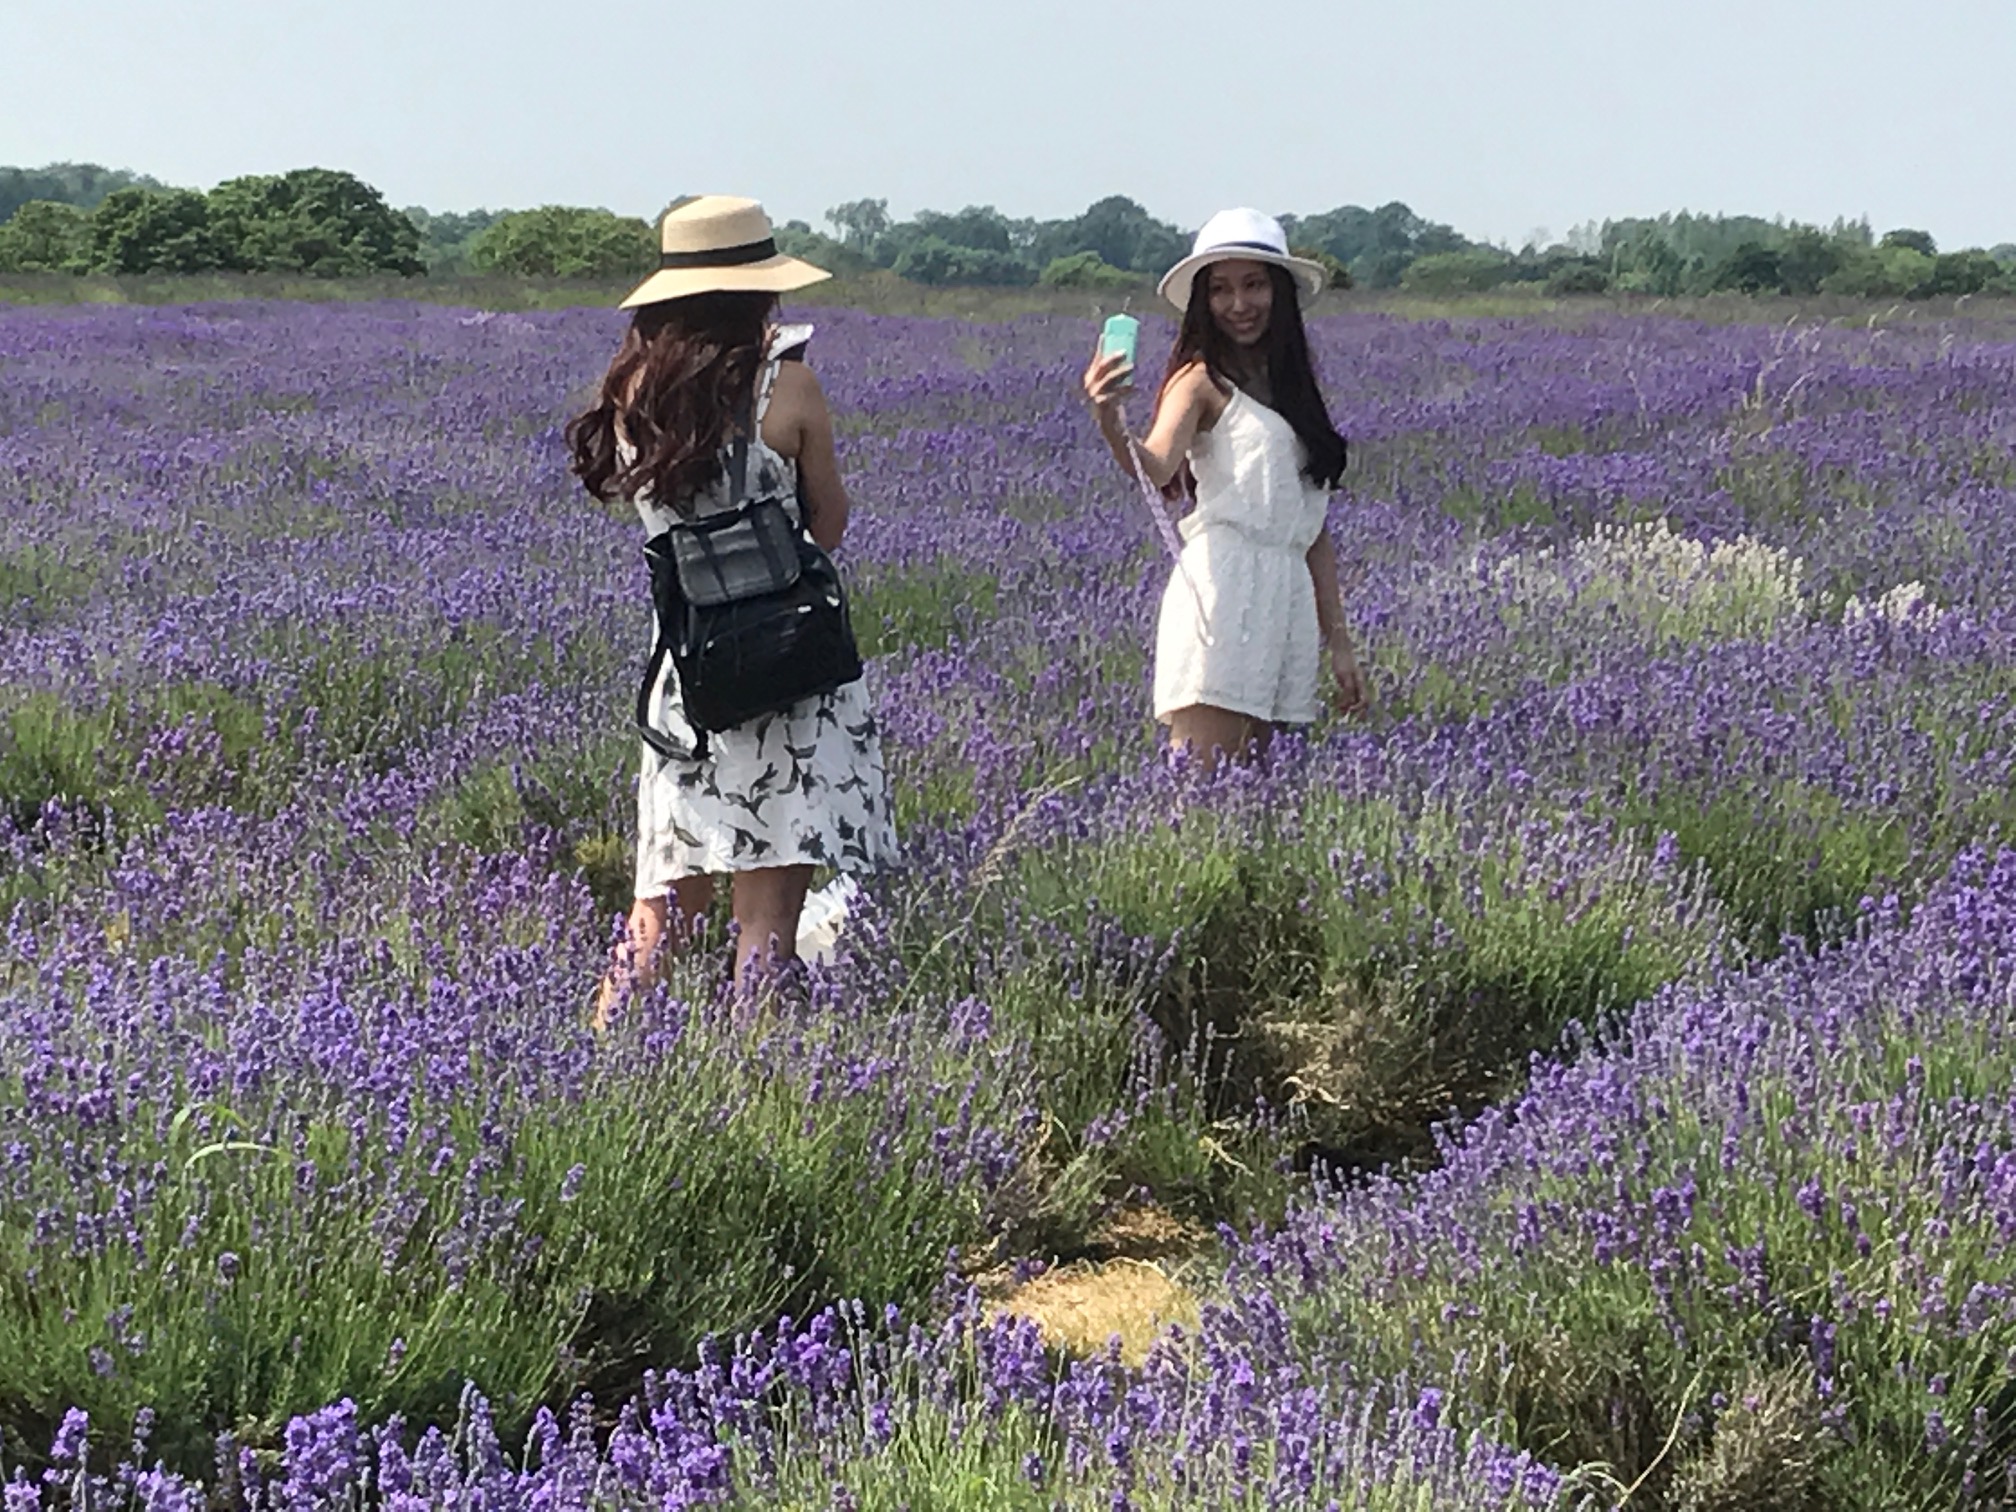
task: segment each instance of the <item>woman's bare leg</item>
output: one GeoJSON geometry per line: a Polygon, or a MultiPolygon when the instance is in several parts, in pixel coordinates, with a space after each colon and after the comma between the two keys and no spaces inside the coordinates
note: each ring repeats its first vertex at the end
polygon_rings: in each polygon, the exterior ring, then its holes
{"type": "Polygon", "coordinates": [[[739,984],[748,978],[751,966],[796,959],[800,917],[813,872],[811,864],[802,864],[736,872],[733,881],[733,911],[738,928],[736,979],[739,984]]]}
{"type": "Polygon", "coordinates": [[[1174,711],[1169,717],[1169,742],[1172,749],[1183,751],[1201,764],[1207,774],[1216,772],[1224,760],[1247,761],[1265,753],[1273,732],[1270,723],[1212,705],[1196,704],[1174,711]]]}
{"type": "Polygon", "coordinates": [[[598,991],[593,1026],[599,1031],[609,1027],[610,1014],[630,989],[649,989],[657,980],[664,947],[680,948],[700,934],[716,893],[714,878],[704,875],[676,879],[669,896],[636,899],[628,920],[626,941],[618,949],[598,991]],[[667,941],[668,925],[672,938],[667,941]]]}

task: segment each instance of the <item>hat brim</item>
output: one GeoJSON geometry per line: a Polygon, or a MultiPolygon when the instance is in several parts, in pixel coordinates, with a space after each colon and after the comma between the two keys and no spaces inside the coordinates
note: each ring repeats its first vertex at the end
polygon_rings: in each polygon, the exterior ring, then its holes
{"type": "Polygon", "coordinates": [[[1225,247],[1194,253],[1175,264],[1158,284],[1158,292],[1179,310],[1187,310],[1196,273],[1212,263],[1239,260],[1279,266],[1288,270],[1305,296],[1313,299],[1328,285],[1328,274],[1322,265],[1310,260],[1249,247],[1225,247]]]}
{"type": "Polygon", "coordinates": [[[731,266],[662,269],[649,277],[620,302],[619,308],[627,309],[708,292],[752,292],[785,293],[829,279],[832,274],[797,258],[781,254],[756,262],[731,266]]]}

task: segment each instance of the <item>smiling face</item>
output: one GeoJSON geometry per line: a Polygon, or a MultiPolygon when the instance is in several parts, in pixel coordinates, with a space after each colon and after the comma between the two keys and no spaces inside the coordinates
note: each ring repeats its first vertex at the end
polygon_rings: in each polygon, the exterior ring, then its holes
{"type": "Polygon", "coordinates": [[[1206,270],[1211,317],[1224,336],[1240,348],[1255,348],[1266,338],[1275,294],[1267,265],[1257,261],[1232,259],[1212,263],[1206,270]]]}

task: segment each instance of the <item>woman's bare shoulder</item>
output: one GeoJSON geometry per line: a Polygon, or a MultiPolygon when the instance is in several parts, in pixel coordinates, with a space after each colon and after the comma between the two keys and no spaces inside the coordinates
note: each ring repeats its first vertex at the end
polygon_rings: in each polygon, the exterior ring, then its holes
{"type": "Polygon", "coordinates": [[[789,360],[780,363],[773,384],[773,403],[781,402],[794,404],[825,403],[823,389],[811,368],[803,360],[789,360]]]}
{"type": "Polygon", "coordinates": [[[1174,402],[1196,408],[1202,425],[1208,428],[1216,419],[1226,403],[1226,396],[1202,358],[1194,359],[1168,376],[1162,392],[1162,403],[1174,402]]]}
{"type": "Polygon", "coordinates": [[[818,379],[801,360],[781,363],[774,379],[762,427],[764,441],[783,456],[796,457],[808,428],[828,416],[827,403],[818,379]]]}

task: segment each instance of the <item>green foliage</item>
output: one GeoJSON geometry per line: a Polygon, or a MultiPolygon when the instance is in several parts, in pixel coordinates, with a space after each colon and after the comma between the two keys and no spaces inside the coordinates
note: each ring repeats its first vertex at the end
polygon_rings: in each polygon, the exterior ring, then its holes
{"type": "Polygon", "coordinates": [[[880,238],[891,228],[892,222],[888,214],[886,199],[868,199],[864,198],[832,207],[825,212],[825,219],[834,226],[840,241],[850,249],[864,256],[871,255],[880,238]]]}
{"type": "Polygon", "coordinates": [[[1610,253],[1616,285],[1624,290],[1669,297],[1682,293],[1694,264],[1669,241],[1655,231],[1640,231],[1630,240],[1619,243],[1610,253]]]}
{"type": "Polygon", "coordinates": [[[1349,266],[1343,261],[1321,247],[1293,244],[1290,248],[1291,255],[1314,262],[1323,268],[1326,275],[1328,289],[1345,290],[1353,288],[1353,280],[1349,266]]]}
{"type": "Polygon", "coordinates": [[[230,265],[214,225],[207,197],[190,190],[156,191],[126,187],[111,193],[91,216],[91,262],[93,270],[118,274],[204,272],[230,265]]]}
{"type": "Polygon", "coordinates": [[[1177,228],[1152,217],[1137,201],[1116,194],[1095,202],[1077,217],[1038,226],[1030,238],[1030,255],[1038,267],[1077,252],[1090,251],[1111,267],[1146,274],[1160,274],[1189,251],[1188,241],[1177,228]]]}
{"type": "Polygon", "coordinates": [[[1777,252],[1778,264],[1778,282],[1787,293],[1806,296],[1818,293],[1826,280],[1839,270],[1855,249],[1850,243],[1809,226],[1793,226],[1777,252]]]}
{"type": "Polygon", "coordinates": [[[1351,268],[1355,282],[1376,288],[1398,287],[1409,265],[1419,257],[1472,251],[1472,244],[1450,227],[1423,219],[1404,203],[1395,200],[1372,210],[1350,204],[1310,217],[1285,216],[1281,218],[1291,244],[1319,249],[1351,268]]]}
{"type": "Polygon", "coordinates": [[[0,272],[87,272],[91,258],[90,214],[72,204],[38,199],[22,206],[6,222],[0,222],[0,272]]]}
{"type": "Polygon", "coordinates": [[[1021,859],[1017,892],[1058,926],[1150,942],[1144,1000],[1169,1046],[1183,1053],[1223,1113],[1251,1107],[1255,1096],[1298,1109],[1308,1136],[1351,1152],[1414,1136],[1450,1106],[1475,1106],[1507,1085],[1531,1051],[1549,1046],[1570,1019],[1591,1020],[1712,960],[1720,927],[1697,874],[1657,866],[1633,844],[1571,815],[1542,816],[1525,807],[1433,806],[1406,814],[1391,805],[1340,802],[1318,791],[1286,814],[1187,813],[1177,827],[1037,849],[1021,859]]]}
{"type": "Polygon", "coordinates": [[[1952,297],[1979,293],[2003,281],[2003,269],[1992,255],[1979,249],[1937,255],[1931,273],[1909,293],[1915,298],[1952,297]]]}
{"type": "MultiPolygon", "coordinates": [[[[625,279],[647,272],[656,259],[656,237],[642,220],[576,207],[436,214],[416,206],[394,214],[374,189],[345,173],[320,168],[230,180],[210,192],[205,215],[181,190],[143,199],[156,181],[90,165],[60,164],[37,170],[0,168],[0,226],[32,199],[85,208],[111,201],[104,225],[40,207],[24,230],[0,239],[0,272],[141,274],[238,271],[350,278],[383,273],[625,279]]],[[[1484,247],[1397,201],[1280,218],[1296,254],[1324,264],[1334,288],[1405,289],[1431,298],[1481,293],[1507,282],[1538,283],[1557,296],[1617,290],[1671,297],[1719,291],[1919,299],[2016,290],[2016,244],[1939,256],[1930,234],[1906,228],[1888,232],[1879,246],[1865,221],[1838,221],[1826,228],[1754,217],[1685,213],[1593,223],[1559,246],[1507,254],[1484,247]]],[[[1126,196],[1112,194],[1073,217],[1047,221],[1013,218],[987,204],[892,219],[886,199],[862,198],[828,209],[831,237],[798,220],[777,227],[779,247],[839,275],[885,269],[926,287],[1122,288],[1124,274],[1156,276],[1188,252],[1189,236],[1126,196]]]]}
{"type": "Polygon", "coordinates": [[[1709,275],[1709,288],[1715,292],[1736,291],[1748,294],[1780,291],[1784,285],[1779,253],[1757,242],[1745,242],[1732,251],[1709,275]]]}
{"type": "Polygon", "coordinates": [[[950,243],[938,237],[928,235],[912,242],[893,262],[893,271],[900,277],[928,285],[1021,285],[1035,281],[1029,265],[1011,252],[979,249],[950,243]]]}
{"type": "MultiPolygon", "coordinates": [[[[349,1396],[369,1421],[401,1411],[421,1421],[452,1422],[464,1379],[480,1379],[508,1430],[519,1431],[541,1400],[557,1407],[585,1390],[625,1395],[648,1364],[688,1356],[704,1335],[738,1332],[846,1295],[878,1303],[915,1300],[940,1277],[947,1251],[970,1236],[988,1195],[977,1176],[940,1178],[934,1135],[965,1116],[1005,1126],[1026,1094],[1022,1080],[989,1043],[958,1050],[943,1018],[759,1015],[701,1009],[616,1031],[560,1118],[526,1096],[509,1067],[479,1068],[452,1099],[410,1087],[410,1116],[441,1137],[416,1144],[302,1100],[286,1109],[218,1106],[186,1088],[149,1089],[176,1117],[135,1116],[121,1152],[163,1173],[141,1242],[63,1264],[42,1263],[33,1285],[24,1285],[27,1212],[0,1222],[0,1420],[15,1430],[76,1403],[99,1421],[129,1421],[142,1403],[159,1414],[158,1450],[186,1470],[201,1470],[220,1430],[272,1448],[289,1416],[349,1396]],[[494,1210],[518,1207],[517,1217],[477,1249],[454,1229],[474,1187],[494,1210]],[[839,1064],[876,1066],[859,1092],[830,1087],[839,1064]],[[888,1098],[900,1093],[925,1103],[889,1130],[888,1098]],[[95,1372],[89,1350],[102,1342],[118,1352],[119,1370],[95,1372]],[[642,1053],[644,1031],[679,1038],[677,1053],[642,1053]],[[403,1221],[388,1225],[387,1193],[412,1197],[403,1221]],[[922,1056],[915,1090],[896,1079],[922,1056]]],[[[699,1003],[710,996],[698,980],[680,984],[699,1003]]]]}
{"type": "Polygon", "coordinates": [[[1838,270],[1822,282],[1823,293],[1856,297],[1906,297],[1929,280],[1936,266],[1936,259],[1910,246],[1895,245],[1859,251],[1849,256],[1838,270]]]}
{"type": "Polygon", "coordinates": [[[920,211],[911,223],[922,236],[937,239],[958,247],[1012,256],[1018,249],[1018,233],[1022,228],[1011,222],[992,206],[970,206],[956,213],[945,213],[926,210],[920,211]]]}
{"type": "Polygon", "coordinates": [[[874,266],[866,256],[841,241],[817,232],[804,222],[793,220],[775,228],[775,240],[780,251],[808,262],[828,272],[838,275],[857,274],[874,266]]]}
{"type": "Polygon", "coordinates": [[[407,218],[391,209],[378,191],[347,172],[307,167],[282,174],[239,177],[217,185],[208,195],[212,232],[226,266],[241,272],[300,272],[317,277],[350,277],[378,273],[411,275],[423,272],[417,228],[407,218]]]}
{"type": "Polygon", "coordinates": [[[0,167],[0,224],[8,220],[24,205],[38,200],[59,203],[86,210],[93,209],[115,190],[127,188],[162,189],[166,187],[155,179],[123,170],[109,169],[96,164],[57,163],[34,169],[0,167]]]}
{"type": "Polygon", "coordinates": [[[1547,277],[1543,290],[1550,296],[1557,297],[1603,294],[1610,289],[1610,276],[1603,268],[1591,262],[1575,261],[1560,263],[1547,277]]]}
{"type": "Polygon", "coordinates": [[[1099,289],[1118,289],[1138,286],[1142,281],[1140,276],[1106,263],[1097,252],[1085,251],[1054,259],[1044,267],[1038,281],[1043,287],[1099,289]]]}
{"type": "Polygon", "coordinates": [[[1914,1309],[1842,1309],[1824,1337],[1838,1428],[1825,1428],[1804,1299],[1881,1294],[1900,1252],[1943,1280],[1942,1297],[1998,1293],[2008,1277],[2006,1255],[1955,1237],[1939,1180],[1926,1178],[1922,1143],[1869,1137],[1868,1110],[1890,1110],[1895,1129],[2004,1096],[2016,1065],[2006,1033],[1949,1016],[1935,1032],[1904,1010],[1877,1013],[1845,1048],[1794,1008],[1772,1028],[1839,1078],[1823,1099],[1780,1059],[1745,1080],[1744,1118],[1706,1121],[1695,1114],[1700,1085],[1687,1070],[1646,1077],[1622,1158],[1596,1157],[1634,1208],[1648,1192],[1686,1193],[1658,1244],[1685,1264],[1590,1263],[1590,1231],[1564,1226],[1513,1241],[1514,1207],[1545,1213],[1561,1202],[1588,1212],[1587,1175],[1552,1172],[1466,1214],[1473,1235],[1491,1234],[1463,1256],[1448,1248],[1420,1267],[1396,1266],[1378,1243],[1344,1256],[1323,1286],[1290,1304],[1292,1328],[1367,1374],[1450,1369],[1461,1359],[1494,1361],[1481,1412],[1501,1411],[1555,1463],[1603,1463],[1646,1480],[1651,1506],[1714,1509],[1928,1508],[1964,1505],[1942,1481],[1952,1461],[1927,1445],[1927,1413],[2006,1432],[2008,1325],[1932,1326],[1914,1309]],[[1802,1186],[1827,1196],[1817,1211],[1801,1203],[1802,1186]],[[1942,1397],[1927,1397],[1926,1379],[1946,1384],[1942,1397]],[[1850,1217],[1840,1199],[1853,1192],[1859,1213],[1850,1217]]]}
{"type": "Polygon", "coordinates": [[[1901,248],[1917,252],[1927,258],[1934,258],[1939,254],[1934,238],[1925,231],[1906,228],[1901,228],[1886,232],[1878,245],[1882,249],[1901,248]]]}
{"type": "Polygon", "coordinates": [[[619,216],[603,209],[545,205],[538,209],[505,213],[480,235],[470,250],[470,262],[476,269],[523,275],[584,278],[641,275],[656,265],[659,244],[651,226],[639,218],[619,216]]]}
{"type": "Polygon", "coordinates": [[[467,212],[433,213],[417,205],[400,211],[414,226],[419,238],[418,254],[428,274],[461,274],[471,270],[470,253],[477,238],[500,218],[501,213],[484,209],[467,212]]]}
{"type": "Polygon", "coordinates": [[[1400,286],[1408,291],[1434,295],[1483,292],[1507,282],[1512,277],[1512,261],[1505,254],[1489,249],[1475,249],[1467,251],[1434,253],[1416,259],[1405,268],[1400,286]]]}
{"type": "Polygon", "coordinates": [[[1597,241],[1617,287],[1669,297],[1714,291],[1814,293],[1847,261],[1869,250],[1872,238],[1865,223],[1837,221],[1830,229],[1753,217],[1683,214],[1605,222],[1597,241]]]}

